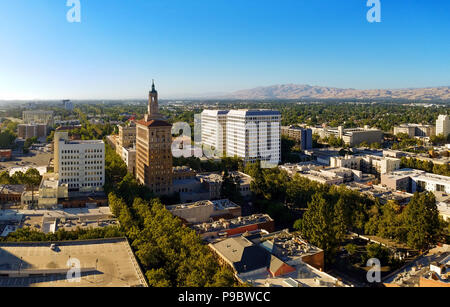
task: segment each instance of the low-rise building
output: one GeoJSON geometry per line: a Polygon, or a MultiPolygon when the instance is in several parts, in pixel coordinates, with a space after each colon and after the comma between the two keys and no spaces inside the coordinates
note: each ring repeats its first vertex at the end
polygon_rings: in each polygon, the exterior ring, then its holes
{"type": "Polygon", "coordinates": [[[0,149],[0,162],[8,161],[12,159],[12,150],[10,149],[0,149]]]}
{"type": "Polygon", "coordinates": [[[17,126],[18,132],[18,137],[22,139],[27,139],[35,137],[37,138],[41,138],[47,136],[48,128],[46,124],[21,124],[17,126]]]}
{"type": "Polygon", "coordinates": [[[299,176],[307,178],[312,181],[314,181],[323,184],[334,185],[338,185],[353,181],[366,181],[370,178],[366,175],[359,171],[348,168],[338,167],[332,167],[326,168],[322,166],[317,166],[316,164],[304,163],[298,164],[286,164],[279,167],[280,169],[284,170],[291,176],[299,175],[299,176]]]}
{"type": "Polygon", "coordinates": [[[323,287],[344,286],[344,284],[330,275],[323,272],[324,264],[324,251],[306,242],[299,235],[291,234],[287,231],[280,232],[265,234],[261,233],[255,234],[246,234],[234,237],[215,243],[208,244],[209,246],[219,257],[222,263],[229,265],[233,269],[238,280],[251,284],[257,287],[268,287],[272,286],[291,287],[323,287]]]}
{"type": "Polygon", "coordinates": [[[403,133],[408,135],[408,136],[412,138],[415,137],[430,137],[436,134],[436,128],[434,125],[416,124],[402,124],[394,127],[394,135],[398,135],[399,133],[403,133]]]}
{"type": "Polygon", "coordinates": [[[365,173],[381,175],[379,174],[385,174],[399,169],[401,164],[401,160],[396,158],[388,157],[382,157],[374,155],[348,155],[344,157],[330,157],[330,167],[339,167],[348,168],[361,171],[365,173]]]}
{"type": "MultiPolygon", "coordinates": [[[[208,199],[213,200],[221,198],[221,190],[223,179],[222,174],[216,173],[206,173],[196,174],[192,171],[174,168],[173,175],[173,184],[172,188],[173,192],[180,194],[180,200],[183,202],[193,202],[208,199]]],[[[251,189],[251,183],[253,179],[249,176],[241,172],[237,172],[233,171],[228,173],[239,181],[239,188],[241,196],[248,199],[252,194],[251,189]]]]}
{"type": "Polygon", "coordinates": [[[381,184],[390,188],[402,191],[406,191],[411,193],[427,191],[432,192],[439,192],[450,193],[450,177],[446,176],[429,173],[420,170],[410,169],[401,169],[394,172],[389,173],[381,176],[381,184]]]}
{"type": "Polygon", "coordinates": [[[23,185],[0,185],[0,204],[19,204],[21,201],[21,197],[27,186],[23,185]]]}
{"type": "Polygon", "coordinates": [[[363,128],[351,128],[345,129],[341,126],[337,127],[338,128],[323,126],[318,127],[311,127],[313,133],[318,135],[322,138],[333,136],[342,139],[347,145],[351,146],[355,146],[359,145],[364,142],[368,144],[379,143],[381,144],[383,142],[384,134],[382,130],[372,128],[372,129],[367,126],[363,128]]]}
{"type": "Polygon", "coordinates": [[[208,200],[191,203],[168,206],[165,207],[174,215],[180,218],[187,223],[191,224],[195,224],[209,222],[214,220],[218,220],[222,218],[232,218],[241,216],[242,212],[241,207],[231,201],[227,199],[219,200],[212,201],[208,200]]]}
{"type": "Polygon", "coordinates": [[[39,187],[38,208],[57,208],[60,199],[69,199],[69,193],[68,184],[61,184],[59,181],[59,175],[56,173],[48,173],[44,175],[39,187]]]}
{"type": "Polygon", "coordinates": [[[275,226],[274,221],[268,214],[254,214],[254,215],[243,217],[239,217],[227,220],[223,219],[208,223],[204,223],[193,225],[192,228],[205,240],[212,242],[219,239],[223,239],[248,232],[259,230],[264,230],[268,233],[271,233],[275,231],[275,226]]]}

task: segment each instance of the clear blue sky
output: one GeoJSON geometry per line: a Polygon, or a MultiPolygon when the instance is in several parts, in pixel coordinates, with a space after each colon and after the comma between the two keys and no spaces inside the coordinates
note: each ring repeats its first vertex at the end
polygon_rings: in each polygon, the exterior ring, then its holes
{"type": "Polygon", "coordinates": [[[366,19],[366,0],[109,0],[81,0],[81,23],[68,23],[66,19],[66,0],[0,0],[0,99],[32,99],[145,98],[152,78],[156,79],[161,98],[201,93],[225,92],[275,84],[293,83],[364,89],[375,88],[394,88],[450,85],[450,0],[382,0],[382,23],[368,23],[366,19]]]}

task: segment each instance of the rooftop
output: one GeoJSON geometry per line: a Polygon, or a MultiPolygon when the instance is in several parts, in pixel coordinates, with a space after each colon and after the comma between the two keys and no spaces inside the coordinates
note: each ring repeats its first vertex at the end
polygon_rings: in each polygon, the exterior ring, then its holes
{"type": "Polygon", "coordinates": [[[25,191],[26,187],[25,185],[0,185],[0,194],[21,194],[25,191]]]}
{"type": "Polygon", "coordinates": [[[141,121],[136,121],[136,125],[137,124],[149,127],[171,127],[172,125],[166,121],[164,120],[149,120],[151,121],[139,120],[141,121]]]}
{"type": "Polygon", "coordinates": [[[128,243],[124,237],[116,239],[107,239],[83,241],[55,242],[57,250],[53,251],[50,246],[53,242],[25,243],[0,243],[0,271],[2,275],[8,274],[12,277],[0,277],[0,287],[12,286],[17,287],[103,287],[124,287],[147,286],[146,282],[128,243]],[[82,273],[81,282],[70,282],[66,280],[68,258],[79,260],[81,267],[82,273]],[[20,267],[20,277],[16,277],[20,267]]]}
{"type": "Polygon", "coordinates": [[[216,210],[221,210],[233,208],[237,208],[240,207],[228,199],[224,199],[222,200],[218,200],[212,201],[208,200],[193,202],[194,203],[181,204],[169,206],[166,207],[169,211],[176,210],[190,209],[193,208],[205,206],[214,206],[215,211],[216,210]]]}
{"type": "Polygon", "coordinates": [[[232,219],[227,220],[223,219],[211,223],[207,223],[197,224],[192,226],[197,232],[201,234],[209,232],[216,232],[224,230],[238,228],[244,226],[263,223],[273,221],[273,220],[269,215],[265,214],[255,214],[250,216],[244,217],[240,217],[232,219]]]}
{"type": "Polygon", "coordinates": [[[260,245],[275,255],[283,261],[295,260],[295,259],[316,254],[324,251],[316,246],[310,244],[306,241],[301,238],[301,236],[294,234],[285,230],[278,232],[261,236],[260,245]]]}

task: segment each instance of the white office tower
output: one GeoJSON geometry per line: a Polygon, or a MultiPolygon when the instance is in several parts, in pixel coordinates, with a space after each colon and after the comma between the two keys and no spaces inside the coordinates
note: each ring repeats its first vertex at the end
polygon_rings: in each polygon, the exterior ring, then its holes
{"type": "Polygon", "coordinates": [[[105,143],[101,140],[95,140],[91,141],[81,140],[70,140],[68,136],[68,132],[55,132],[54,147],[54,161],[55,173],[59,173],[59,180],[60,184],[67,184],[70,192],[89,192],[102,191],[105,183],[105,143]]]}
{"type": "Polygon", "coordinates": [[[226,125],[227,115],[229,111],[219,110],[204,110],[201,114],[201,139],[204,146],[205,151],[210,149],[215,152],[217,156],[221,157],[226,155],[226,125]]]}
{"type": "Polygon", "coordinates": [[[220,111],[205,110],[202,114],[201,132],[202,136],[202,145],[211,146],[219,150],[222,149],[226,156],[231,157],[237,156],[243,159],[244,163],[260,161],[263,167],[272,167],[278,165],[281,160],[281,115],[278,111],[266,110],[242,110],[220,111]]]}
{"type": "Polygon", "coordinates": [[[445,136],[443,137],[447,137],[450,133],[450,117],[447,115],[439,115],[438,119],[436,123],[436,135],[440,135],[441,134],[445,136]]]}

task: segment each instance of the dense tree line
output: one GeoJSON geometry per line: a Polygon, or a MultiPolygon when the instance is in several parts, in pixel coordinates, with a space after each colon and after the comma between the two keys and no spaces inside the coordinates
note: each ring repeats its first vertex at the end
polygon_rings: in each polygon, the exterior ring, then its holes
{"type": "Polygon", "coordinates": [[[231,286],[236,285],[233,273],[230,268],[220,266],[212,252],[202,242],[199,236],[191,229],[183,225],[182,221],[170,213],[157,198],[149,202],[137,197],[132,202],[127,204],[124,200],[113,193],[109,193],[109,203],[113,214],[117,216],[123,229],[132,243],[136,255],[144,269],[150,286],[157,287],[197,287],[220,286],[231,286]]]}
{"type": "Polygon", "coordinates": [[[0,184],[19,185],[39,186],[40,183],[42,179],[42,177],[37,169],[31,168],[30,168],[24,173],[19,171],[14,173],[11,177],[9,174],[9,172],[5,171],[1,172],[0,175],[0,184]]]}
{"type": "Polygon", "coordinates": [[[177,167],[178,166],[187,166],[198,172],[219,172],[227,170],[228,171],[236,171],[240,170],[243,171],[243,163],[242,159],[235,157],[223,157],[220,161],[214,160],[202,160],[198,158],[194,157],[185,158],[181,157],[179,158],[173,158],[173,166],[177,167]]]}

